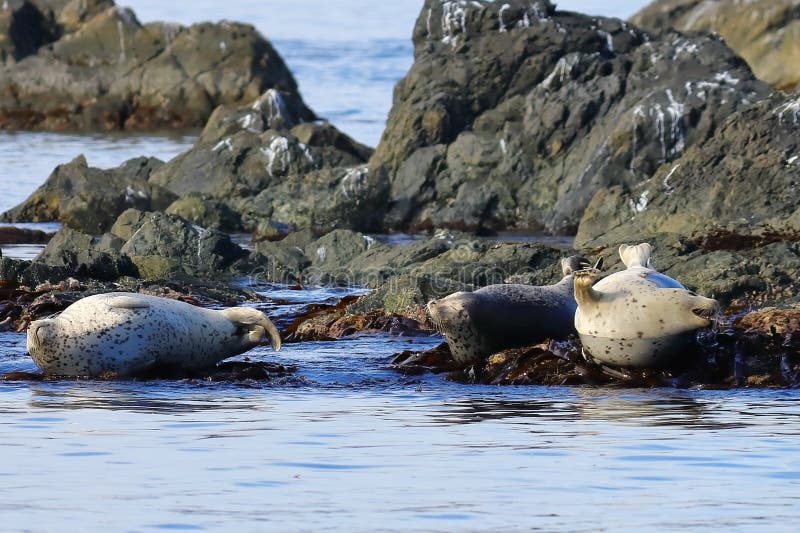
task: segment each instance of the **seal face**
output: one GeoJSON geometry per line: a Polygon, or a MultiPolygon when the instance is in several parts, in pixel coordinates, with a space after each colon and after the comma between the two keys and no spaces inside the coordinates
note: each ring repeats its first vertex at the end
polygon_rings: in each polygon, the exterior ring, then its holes
{"type": "Polygon", "coordinates": [[[562,260],[562,269],[564,276],[560,282],[547,286],[532,286],[521,284],[505,284],[491,285],[472,292],[458,292],[438,300],[433,300],[427,304],[427,311],[441,333],[445,336],[454,359],[461,364],[476,363],[494,353],[510,348],[530,345],[548,339],[561,339],[575,331],[573,322],[576,305],[573,295],[572,272],[591,265],[586,259],[576,256],[562,260]]]}
{"type": "Polygon", "coordinates": [[[575,296],[578,306],[575,316],[575,325],[586,353],[599,362],[627,367],[644,368],[662,367],[674,360],[680,348],[692,340],[695,330],[710,326],[720,306],[715,300],[696,295],[675,280],[654,270],[651,263],[652,247],[646,243],[635,246],[621,245],[619,253],[627,269],[610,275],[595,283],[599,276],[596,271],[588,270],[576,272],[574,276],[575,296]]]}
{"type": "Polygon", "coordinates": [[[96,376],[109,372],[122,376],[131,376],[153,367],[162,365],[196,369],[209,367],[224,359],[247,351],[268,338],[274,350],[280,350],[281,340],[276,328],[263,313],[253,308],[205,309],[175,300],[133,293],[107,293],[84,298],[65,309],[58,317],[31,322],[27,334],[27,348],[36,365],[46,374],[61,376],[96,376]]]}

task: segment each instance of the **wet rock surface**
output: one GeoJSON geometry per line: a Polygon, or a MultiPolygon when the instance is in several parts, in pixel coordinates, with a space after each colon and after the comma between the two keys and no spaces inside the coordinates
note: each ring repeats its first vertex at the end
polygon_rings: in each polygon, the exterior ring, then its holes
{"type": "MultiPolygon", "coordinates": [[[[114,381],[118,380],[131,381],[181,380],[189,383],[202,381],[213,382],[271,382],[286,379],[296,371],[296,366],[269,362],[237,361],[221,362],[216,367],[200,370],[169,368],[156,368],[135,378],[123,377],[110,373],[91,379],[105,381],[114,381]]],[[[49,381],[80,380],[86,378],[69,378],[49,376],[41,373],[17,372],[12,372],[0,375],[0,381],[49,381]]]]}
{"type": "Polygon", "coordinates": [[[746,60],[758,77],[780,89],[791,90],[800,88],[800,69],[796,66],[800,60],[800,3],[796,0],[759,0],[746,2],[745,6],[737,2],[710,2],[699,0],[656,0],[633,16],[630,22],[655,33],[663,33],[670,28],[683,32],[703,32],[720,34],[727,44],[746,60]]]}
{"type": "Polygon", "coordinates": [[[12,1],[0,13],[0,129],[74,130],[151,130],[202,127],[217,106],[251,101],[270,87],[291,94],[296,101],[295,110],[302,119],[312,119],[314,115],[301,101],[294,79],[275,49],[251,26],[226,22],[218,24],[203,23],[187,27],[161,22],[141,24],[130,9],[115,6],[111,0],[94,0],[86,2],[12,1]]]}
{"type": "Polygon", "coordinates": [[[747,65],[717,38],[704,35],[689,36],[668,32],[656,37],[622,21],[557,11],[550,2],[444,2],[427,0],[414,27],[415,63],[397,87],[388,125],[370,163],[370,171],[390,183],[390,202],[385,224],[391,228],[425,228],[446,226],[465,229],[542,228],[557,232],[574,231],[587,204],[596,192],[615,186],[632,187],[700,141],[709,138],[728,115],[770,94],[770,87],[754,78],[747,65]]]}

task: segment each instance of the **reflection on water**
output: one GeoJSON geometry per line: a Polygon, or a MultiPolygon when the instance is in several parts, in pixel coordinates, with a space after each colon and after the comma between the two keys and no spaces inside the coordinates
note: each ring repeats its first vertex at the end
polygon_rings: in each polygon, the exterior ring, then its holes
{"type": "MultiPolygon", "coordinates": [[[[411,380],[387,373],[378,385],[368,381],[383,372],[375,360],[366,358],[358,370],[350,343],[330,343],[324,356],[313,346],[292,354],[312,383],[250,387],[214,384],[106,383],[0,385],[0,437],[4,443],[0,507],[8,530],[29,528],[32,515],[43,530],[67,523],[99,523],[103,528],[137,530],[169,528],[407,530],[527,530],[682,529],[714,526],[745,530],[760,526],[781,529],[799,518],[800,468],[796,447],[799,408],[797,392],[620,391],[529,387],[468,387],[432,377],[411,380]],[[348,362],[339,366],[328,360],[335,353],[348,362]]],[[[379,352],[385,338],[372,343],[379,352]]]]}

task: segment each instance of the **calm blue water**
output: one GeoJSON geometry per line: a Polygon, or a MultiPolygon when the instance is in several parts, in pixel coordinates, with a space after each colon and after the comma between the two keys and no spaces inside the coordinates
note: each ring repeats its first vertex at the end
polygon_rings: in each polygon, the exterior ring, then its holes
{"type": "MultiPolygon", "coordinates": [[[[248,357],[299,365],[297,374],[268,384],[187,382],[113,383],[102,382],[0,383],[0,499],[1,529],[11,531],[355,531],[618,531],[688,531],[714,527],[734,531],[793,531],[800,516],[800,393],[796,391],[695,391],[466,386],[446,382],[439,376],[403,377],[387,369],[390,354],[409,348],[421,349],[439,342],[437,338],[407,338],[373,335],[333,342],[289,344],[278,355],[260,347],[248,357]]],[[[376,144],[391,101],[391,88],[411,63],[410,31],[419,2],[348,0],[341,2],[199,1],[185,2],[130,1],[142,20],[169,19],[184,22],[223,18],[249,21],[270,37],[295,73],[308,105],[363,142],[376,144]]],[[[84,152],[92,165],[108,168],[138,154],[169,158],[191,146],[192,138],[81,136],[0,132],[0,211],[17,204],[45,179],[54,166],[84,152]]],[[[280,325],[310,302],[332,302],[349,291],[258,286],[259,290],[283,303],[264,306],[280,325]]],[[[25,350],[23,334],[0,333],[0,372],[35,369],[25,350]]],[[[642,2],[576,2],[558,2],[564,8],[626,16],[642,2]]]]}

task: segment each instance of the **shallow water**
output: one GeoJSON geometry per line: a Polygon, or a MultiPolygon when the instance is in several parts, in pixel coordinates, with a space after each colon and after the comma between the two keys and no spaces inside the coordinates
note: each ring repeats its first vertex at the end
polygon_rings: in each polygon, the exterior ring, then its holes
{"type": "MultiPolygon", "coordinates": [[[[436,340],[372,336],[345,341],[288,345],[279,357],[260,348],[252,357],[299,364],[299,375],[266,385],[193,383],[112,383],[84,382],[0,384],[0,439],[5,442],[0,507],[7,530],[63,528],[64,524],[94,525],[89,528],[137,531],[172,529],[374,530],[378,531],[527,530],[596,531],[626,529],[679,530],[715,527],[744,531],[762,528],[788,531],[800,516],[800,460],[796,444],[800,411],[797,391],[747,391],[731,392],[598,390],[589,388],[473,387],[449,383],[436,376],[405,378],[385,369],[388,354],[401,348],[427,346],[436,340]]],[[[0,336],[2,351],[24,352],[18,334],[0,336]]]]}

